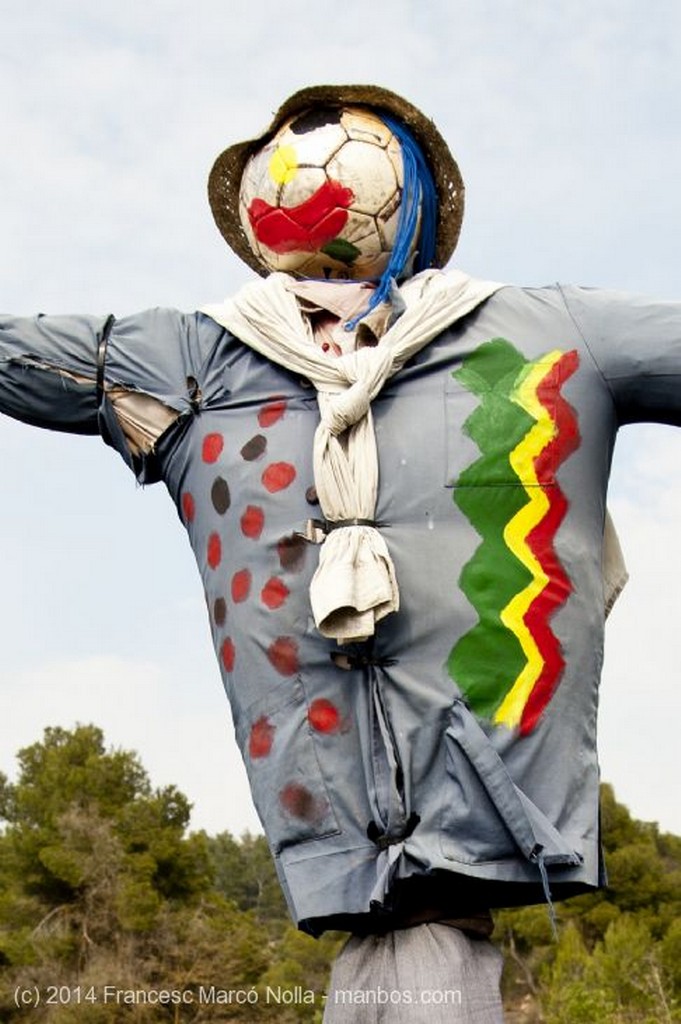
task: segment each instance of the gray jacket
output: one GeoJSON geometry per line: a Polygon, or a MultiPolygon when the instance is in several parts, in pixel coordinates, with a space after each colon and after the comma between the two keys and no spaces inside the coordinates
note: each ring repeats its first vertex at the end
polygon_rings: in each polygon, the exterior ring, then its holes
{"type": "Polygon", "coordinates": [[[681,306],[581,288],[503,288],[421,351],[372,402],[381,470],[377,515],[400,579],[401,609],[380,623],[375,641],[338,650],[314,630],[307,593],[319,550],[300,536],[308,519],[316,517],[310,452],[319,411],[310,385],[255,353],[204,315],[158,309],[118,320],[90,317],[0,318],[0,411],[43,427],[104,435],[143,482],[164,481],[187,532],[204,583],[214,643],[254,796],[293,916],[308,931],[399,919],[402,908],[425,902],[458,913],[481,907],[525,903],[583,892],[603,882],[599,848],[596,713],[603,644],[602,538],[608,475],[617,428],[633,421],[681,422],[681,306]],[[168,425],[150,452],[131,452],[110,399],[112,386],[162,402],[168,425]]]}

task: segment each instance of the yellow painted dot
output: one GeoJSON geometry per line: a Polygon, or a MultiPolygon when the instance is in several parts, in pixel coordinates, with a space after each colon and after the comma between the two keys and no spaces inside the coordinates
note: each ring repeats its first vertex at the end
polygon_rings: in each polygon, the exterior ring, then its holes
{"type": "Polygon", "coordinates": [[[285,184],[293,180],[297,171],[297,160],[294,147],[289,145],[282,145],[277,148],[271,158],[269,164],[269,172],[272,179],[279,184],[285,184]]]}

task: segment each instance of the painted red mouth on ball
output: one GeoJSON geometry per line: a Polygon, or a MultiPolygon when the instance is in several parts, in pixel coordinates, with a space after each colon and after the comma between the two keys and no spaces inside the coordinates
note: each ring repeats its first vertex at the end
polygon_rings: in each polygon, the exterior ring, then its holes
{"type": "Polygon", "coordinates": [[[249,220],[257,240],[278,254],[284,254],[299,251],[313,252],[319,250],[326,244],[336,238],[347,222],[348,216],[347,209],[355,198],[352,190],[333,180],[328,180],[307,199],[294,207],[275,207],[260,198],[253,199],[248,209],[249,220]]]}

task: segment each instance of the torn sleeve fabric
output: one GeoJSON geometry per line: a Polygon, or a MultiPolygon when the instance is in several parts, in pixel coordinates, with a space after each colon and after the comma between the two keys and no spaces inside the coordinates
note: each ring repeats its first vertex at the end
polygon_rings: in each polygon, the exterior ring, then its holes
{"type": "Polygon", "coordinates": [[[206,371],[204,364],[223,331],[201,314],[186,315],[175,310],[154,308],[132,316],[39,316],[31,318],[0,316],[0,411],[35,426],[81,434],[101,434],[106,442],[116,448],[142,483],[159,481],[161,472],[155,457],[157,441],[177,420],[191,413],[200,397],[197,377],[206,371]]]}
{"type": "Polygon", "coordinates": [[[32,318],[0,317],[0,411],[33,425],[80,434],[98,434],[97,369],[97,355],[107,321],[107,317],[81,316],[40,316],[32,318]]]}

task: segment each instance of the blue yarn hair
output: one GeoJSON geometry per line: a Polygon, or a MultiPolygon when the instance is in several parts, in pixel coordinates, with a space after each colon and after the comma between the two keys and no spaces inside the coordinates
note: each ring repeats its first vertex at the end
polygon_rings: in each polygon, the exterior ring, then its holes
{"type": "Polygon", "coordinates": [[[431,267],[435,259],[437,220],[437,194],[434,179],[418,143],[402,123],[381,112],[381,118],[400,143],[403,163],[403,182],[402,197],[394,246],[387,266],[382,275],[365,311],[355,317],[345,325],[345,330],[353,330],[370,311],[389,298],[392,285],[402,274],[409,258],[418,221],[419,207],[421,211],[421,223],[414,269],[417,272],[431,267]]]}

